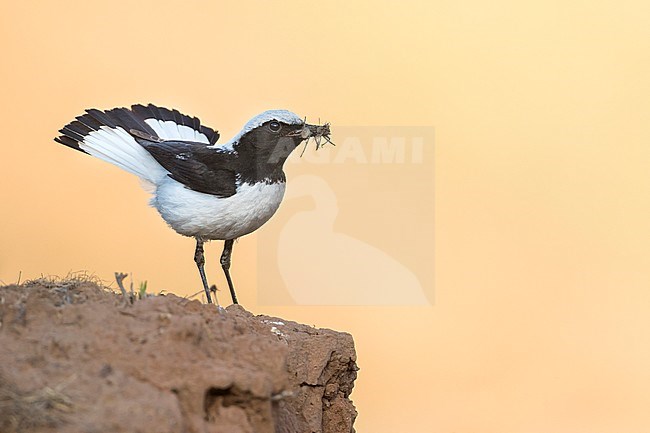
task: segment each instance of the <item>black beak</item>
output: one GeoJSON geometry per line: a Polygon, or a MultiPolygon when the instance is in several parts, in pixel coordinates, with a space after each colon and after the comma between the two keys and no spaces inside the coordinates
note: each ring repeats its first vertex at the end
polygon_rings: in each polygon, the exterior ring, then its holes
{"type": "Polygon", "coordinates": [[[287,134],[287,136],[300,136],[304,140],[312,137],[317,138],[324,136],[329,138],[330,132],[330,127],[329,123],[322,125],[316,125],[304,124],[302,128],[287,134]]]}

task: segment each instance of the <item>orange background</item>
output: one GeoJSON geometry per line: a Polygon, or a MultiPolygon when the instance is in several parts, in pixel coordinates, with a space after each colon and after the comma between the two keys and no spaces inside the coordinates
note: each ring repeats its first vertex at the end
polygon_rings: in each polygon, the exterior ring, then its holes
{"type": "MultiPolygon", "coordinates": [[[[435,305],[428,307],[260,307],[256,305],[256,235],[245,237],[237,245],[234,258],[241,302],[251,310],[351,332],[355,337],[361,370],[353,396],[359,411],[358,432],[617,432],[650,430],[650,202],[650,3],[627,1],[572,2],[546,1],[320,2],[112,1],[4,2],[0,3],[1,66],[0,249],[0,279],[7,283],[44,274],[65,275],[68,271],[87,270],[110,282],[114,271],[133,271],[135,280],[149,280],[149,287],[188,295],[199,288],[192,256],[192,242],[173,233],[146,204],[148,197],[131,174],[53,143],[54,132],[87,107],[109,108],[142,101],[173,106],[219,128],[225,138],[232,136],[250,116],[264,109],[280,107],[343,125],[433,125],[436,131],[435,190],[435,305]]],[[[222,246],[213,242],[206,250],[214,264],[222,246]]],[[[221,283],[218,267],[211,266],[210,278],[221,283]]],[[[413,245],[427,255],[432,249],[413,245]]],[[[319,168],[327,179],[327,165],[319,168]]]]}

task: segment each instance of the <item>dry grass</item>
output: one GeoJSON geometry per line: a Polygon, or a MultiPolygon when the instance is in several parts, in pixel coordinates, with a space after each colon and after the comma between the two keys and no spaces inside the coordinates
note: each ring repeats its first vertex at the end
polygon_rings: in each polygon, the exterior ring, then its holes
{"type": "Polygon", "coordinates": [[[130,275],[125,273],[115,272],[115,278],[119,291],[108,284],[95,275],[84,272],[73,272],[63,277],[55,276],[42,276],[39,278],[28,280],[18,285],[26,288],[33,287],[43,287],[49,289],[53,292],[62,295],[64,303],[71,303],[72,300],[71,295],[76,289],[84,285],[90,284],[94,285],[103,290],[113,293],[121,293],[126,300],[132,303],[138,300],[161,295],[164,291],[156,294],[147,292],[147,281],[143,281],[138,285],[137,290],[134,290],[134,282],[130,281],[130,290],[126,290],[122,281],[130,275]]]}
{"type": "Polygon", "coordinates": [[[26,281],[19,286],[26,289],[35,288],[45,288],[61,300],[56,305],[65,304],[70,304],[87,299],[87,295],[78,289],[88,285],[96,286],[99,290],[112,291],[111,289],[105,286],[97,276],[83,272],[77,272],[71,273],[63,277],[53,276],[42,276],[39,278],[26,281]]]}
{"type": "Polygon", "coordinates": [[[47,275],[49,276],[42,276],[36,279],[29,280],[17,285],[28,286],[41,286],[47,288],[72,288],[77,287],[82,284],[90,283],[102,287],[104,287],[102,280],[98,277],[96,275],[81,271],[82,272],[72,272],[63,277],[47,275]]]}

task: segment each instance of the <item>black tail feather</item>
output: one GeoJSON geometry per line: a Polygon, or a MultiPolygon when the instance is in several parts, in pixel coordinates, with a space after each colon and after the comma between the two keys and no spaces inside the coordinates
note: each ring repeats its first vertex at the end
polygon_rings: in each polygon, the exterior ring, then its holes
{"type": "Polygon", "coordinates": [[[79,145],[85,137],[94,131],[98,131],[103,127],[116,128],[120,127],[128,133],[132,130],[140,131],[153,137],[160,138],[156,133],[144,120],[153,119],[168,121],[172,121],[178,124],[190,127],[204,134],[208,139],[210,145],[215,144],[219,137],[218,132],[201,124],[198,118],[185,115],[176,110],[171,110],[151,104],[144,106],[140,104],[135,104],[130,109],[124,108],[116,108],[104,111],[92,108],[87,110],[85,114],[79,116],[59,131],[62,135],[56,138],[55,141],[77,150],[83,151],[79,145]]]}

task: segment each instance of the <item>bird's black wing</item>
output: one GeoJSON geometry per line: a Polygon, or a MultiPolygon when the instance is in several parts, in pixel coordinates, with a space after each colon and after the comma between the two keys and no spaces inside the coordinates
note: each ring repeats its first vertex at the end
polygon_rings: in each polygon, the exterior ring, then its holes
{"type": "Polygon", "coordinates": [[[170,140],[164,141],[154,141],[154,136],[147,140],[143,135],[131,130],[131,134],[135,136],[137,141],[169,172],[169,176],[192,190],[221,197],[228,197],[234,195],[236,191],[236,172],[234,168],[234,155],[207,146],[203,143],[195,142],[170,140]]]}

